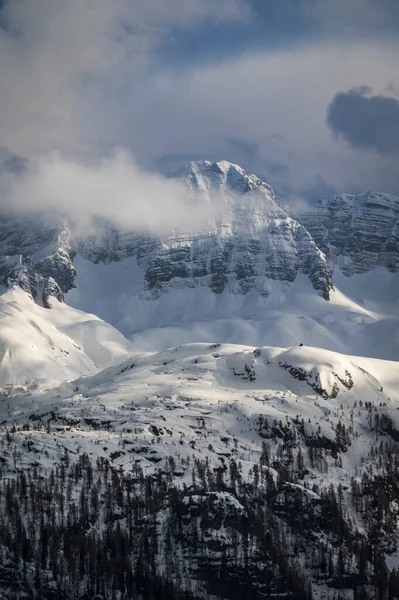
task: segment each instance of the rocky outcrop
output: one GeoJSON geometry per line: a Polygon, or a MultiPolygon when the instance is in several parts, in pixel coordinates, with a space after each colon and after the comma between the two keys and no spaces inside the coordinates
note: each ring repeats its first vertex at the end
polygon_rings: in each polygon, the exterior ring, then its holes
{"type": "Polygon", "coordinates": [[[308,275],[314,287],[327,300],[332,286],[331,275],[325,256],[318,248],[305,228],[289,216],[277,203],[272,188],[253,175],[248,175],[239,167],[225,161],[214,163],[203,161],[188,164],[176,177],[186,182],[196,202],[200,201],[215,207],[214,214],[206,231],[183,235],[179,233],[164,239],[152,252],[146,265],[145,278],[149,297],[158,297],[172,288],[206,286],[218,295],[226,289],[234,293],[244,294],[254,288],[263,294],[267,294],[267,279],[292,283],[300,272],[308,275]]]}
{"type": "Polygon", "coordinates": [[[368,192],[360,195],[337,195],[332,198],[320,200],[298,217],[301,222],[311,234],[318,247],[325,253],[332,262],[339,265],[344,275],[349,275],[366,272],[378,266],[384,267],[393,272],[399,271],[399,197],[390,196],[385,194],[368,192]]]}
{"type": "Polygon", "coordinates": [[[57,236],[56,248],[54,253],[34,263],[34,267],[37,273],[45,280],[52,278],[59,287],[62,293],[66,293],[74,286],[75,270],[73,266],[73,259],[76,253],[70,242],[70,234],[68,230],[64,230],[57,236]]]}
{"type": "Polygon", "coordinates": [[[30,222],[3,220],[0,226],[0,247],[2,251],[0,258],[0,284],[7,287],[18,285],[25,291],[37,302],[48,308],[50,296],[63,302],[64,294],[74,286],[75,270],[73,266],[73,259],[75,252],[70,243],[70,232],[59,225],[59,229],[49,226],[43,226],[35,221],[30,222]]]}
{"type": "Polygon", "coordinates": [[[108,263],[116,261],[120,261],[132,257],[136,257],[139,262],[143,261],[160,243],[159,239],[149,234],[140,234],[129,231],[120,231],[109,223],[97,222],[95,227],[91,234],[83,238],[80,236],[75,239],[75,247],[77,252],[86,259],[94,263],[108,263]]]}

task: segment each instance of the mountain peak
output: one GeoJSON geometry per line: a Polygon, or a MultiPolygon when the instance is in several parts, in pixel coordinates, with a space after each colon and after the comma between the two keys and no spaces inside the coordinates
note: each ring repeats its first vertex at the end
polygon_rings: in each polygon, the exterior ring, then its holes
{"type": "Polygon", "coordinates": [[[214,190],[225,191],[229,190],[240,194],[255,193],[267,194],[270,200],[275,201],[275,196],[271,186],[264,182],[254,174],[248,174],[243,168],[238,165],[225,160],[211,162],[203,159],[203,161],[192,161],[185,164],[182,169],[172,176],[186,181],[190,188],[202,191],[214,190]]]}

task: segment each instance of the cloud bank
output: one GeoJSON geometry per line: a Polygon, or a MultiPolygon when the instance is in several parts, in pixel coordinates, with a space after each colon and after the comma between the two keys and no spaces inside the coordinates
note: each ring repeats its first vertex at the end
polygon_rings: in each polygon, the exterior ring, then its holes
{"type": "Polygon", "coordinates": [[[95,219],[102,219],[115,225],[122,230],[140,231],[163,235],[175,230],[185,231],[202,230],[213,216],[217,216],[218,204],[210,205],[189,194],[185,185],[177,180],[168,179],[156,174],[146,173],[139,169],[127,151],[118,151],[110,158],[93,161],[77,161],[55,154],[33,159],[22,173],[5,172],[0,178],[2,208],[4,212],[38,214],[53,214],[67,217],[80,236],[91,232],[95,219]]]}
{"type": "Polygon", "coordinates": [[[397,65],[399,14],[397,0],[286,0],[276,3],[247,0],[73,0],[6,0],[0,8],[0,69],[4,80],[0,88],[0,154],[6,152],[8,169],[0,178],[0,205],[22,211],[45,209],[76,211],[87,223],[95,213],[157,232],[170,227],[194,227],[202,217],[200,207],[187,209],[186,198],[179,186],[151,173],[155,168],[173,172],[187,159],[232,160],[272,184],[282,200],[326,193],[331,190],[360,192],[366,189],[399,192],[396,139],[386,123],[396,124],[396,100],[393,90],[398,89],[397,65]],[[364,84],[374,89],[373,96],[360,91],[340,92],[364,84]],[[211,48],[206,60],[199,53],[204,46],[211,48]],[[184,56],[175,61],[169,47],[184,56]],[[238,36],[240,52],[233,51],[238,36]],[[124,147],[122,154],[114,149],[124,147]]]}
{"type": "Polygon", "coordinates": [[[208,210],[203,206],[187,203],[187,190],[182,185],[151,173],[139,167],[129,151],[114,151],[120,144],[116,136],[102,136],[104,118],[114,129],[118,107],[118,99],[110,108],[107,115],[102,112],[109,87],[119,90],[127,79],[137,88],[140,80],[156,61],[154,52],[176,22],[183,28],[201,20],[227,21],[245,17],[246,10],[240,0],[219,0],[217,7],[211,0],[95,0],[6,0],[0,8],[0,64],[4,85],[0,86],[0,156],[3,169],[0,179],[0,206],[5,210],[19,213],[49,211],[65,214],[77,221],[80,227],[89,227],[94,217],[104,218],[120,226],[162,234],[173,228],[192,228],[201,224],[208,210]]]}

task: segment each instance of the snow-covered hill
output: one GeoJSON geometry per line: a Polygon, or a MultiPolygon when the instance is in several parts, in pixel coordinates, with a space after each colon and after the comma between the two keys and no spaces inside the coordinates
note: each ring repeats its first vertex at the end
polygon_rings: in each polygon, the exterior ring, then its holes
{"type": "Polygon", "coordinates": [[[62,381],[94,373],[108,365],[119,362],[132,353],[133,347],[118,331],[94,315],[86,314],[54,299],[50,310],[35,303],[30,296],[18,287],[0,293],[0,387],[32,387],[41,386],[50,387],[62,381]]]}
{"type": "MultiPolygon", "coordinates": [[[[397,566],[397,445],[399,438],[399,373],[396,363],[348,356],[302,345],[290,349],[209,344],[191,344],[136,357],[91,376],[64,383],[50,391],[4,390],[0,399],[0,417],[5,437],[0,448],[0,471],[16,479],[15,494],[28,490],[34,504],[20,501],[15,507],[27,519],[45,500],[44,523],[65,541],[55,560],[69,565],[65,573],[76,573],[66,549],[77,544],[70,532],[78,530],[80,564],[87,565],[87,543],[101,548],[130,534],[130,541],[121,542],[132,566],[140,559],[142,544],[151,542],[148,559],[153,561],[153,575],[174,582],[178,589],[195,592],[194,597],[237,598],[237,589],[256,595],[258,589],[288,590],[302,598],[333,598],[338,585],[342,598],[352,599],[353,587],[360,584],[372,592],[378,588],[378,568],[369,553],[378,557],[379,564],[397,566]],[[286,564],[298,578],[287,578],[286,564]],[[366,573],[357,566],[364,560],[366,573]],[[20,474],[31,473],[27,481],[20,474]]],[[[53,575],[44,556],[40,574],[43,598],[60,575],[53,575]]],[[[14,578],[27,587],[34,576],[33,564],[28,557],[24,568],[14,578]]],[[[24,534],[39,549],[44,547],[40,532],[30,528],[24,534]]],[[[13,565],[7,535],[0,533],[0,549],[13,565]]],[[[91,583],[83,574],[77,580],[83,590],[91,583]]],[[[5,506],[9,492],[3,485],[0,506],[5,506]]],[[[80,573],[96,572],[102,578],[97,562],[89,572],[82,566],[80,573]]],[[[146,567],[139,562],[139,579],[146,567]]],[[[390,580],[396,578],[383,566],[390,580]]]]}
{"type": "MultiPolygon", "coordinates": [[[[22,432],[20,442],[30,440],[31,449],[45,447],[52,457],[63,453],[64,446],[74,452],[77,447],[91,454],[112,458],[115,464],[129,471],[138,460],[146,473],[165,467],[171,455],[184,465],[183,458],[207,456],[212,467],[217,468],[231,455],[242,462],[247,477],[255,457],[260,454],[263,440],[278,442],[289,429],[301,445],[310,438],[320,439],[327,448],[343,454],[344,470],[333,470],[331,475],[349,483],[355,468],[361,470],[361,459],[367,454],[374,432],[374,412],[389,422],[392,431],[399,431],[399,371],[393,362],[357,358],[306,346],[298,346],[288,349],[265,347],[258,348],[216,344],[188,344],[160,352],[133,357],[119,365],[108,368],[92,376],[77,379],[46,392],[8,390],[6,403],[0,404],[0,420],[7,424],[21,426],[28,422],[48,423],[53,437],[48,438],[40,431],[22,432]],[[341,448],[337,440],[337,423],[344,425],[350,432],[350,443],[341,448]],[[369,419],[370,405],[373,409],[373,423],[369,419]]],[[[186,482],[192,471],[181,467],[181,480],[186,482]]],[[[24,460],[36,461],[35,454],[28,454],[24,460]]]]}

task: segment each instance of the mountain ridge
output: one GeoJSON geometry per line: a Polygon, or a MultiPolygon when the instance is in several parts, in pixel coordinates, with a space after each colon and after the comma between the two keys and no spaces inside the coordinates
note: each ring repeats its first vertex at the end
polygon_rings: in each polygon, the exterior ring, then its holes
{"type": "Polygon", "coordinates": [[[399,197],[375,192],[367,192],[359,195],[341,194],[328,199],[321,199],[314,203],[310,210],[305,210],[299,218],[311,233],[318,245],[331,261],[337,261],[344,274],[349,275],[366,272],[378,266],[382,266],[393,272],[397,272],[399,268],[399,197]]]}

